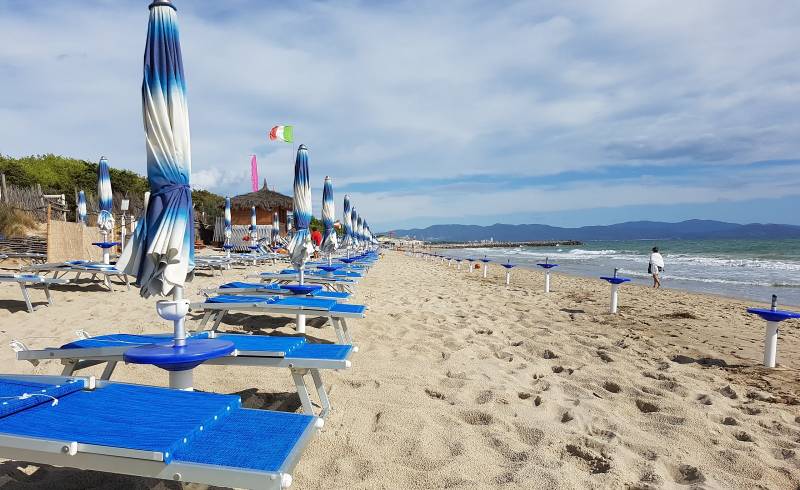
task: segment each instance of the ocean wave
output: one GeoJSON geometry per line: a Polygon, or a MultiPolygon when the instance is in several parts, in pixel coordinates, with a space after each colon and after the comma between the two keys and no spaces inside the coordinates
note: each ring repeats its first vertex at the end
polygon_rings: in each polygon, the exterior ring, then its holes
{"type": "MultiPolygon", "coordinates": [[[[708,277],[690,277],[678,275],[667,274],[661,273],[662,280],[684,281],[717,284],[745,286],[775,287],[778,288],[800,288],[800,284],[794,283],[778,283],[750,280],[725,279],[708,277]]],[[[625,269],[623,268],[618,270],[618,274],[641,278],[650,278],[651,274],[625,269]]]]}

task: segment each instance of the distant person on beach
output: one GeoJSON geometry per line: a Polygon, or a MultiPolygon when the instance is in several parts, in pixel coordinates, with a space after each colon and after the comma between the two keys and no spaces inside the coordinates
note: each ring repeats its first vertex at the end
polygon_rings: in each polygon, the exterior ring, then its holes
{"type": "Polygon", "coordinates": [[[662,256],[659,252],[658,247],[653,247],[649,260],[648,273],[652,274],[653,280],[653,288],[661,288],[660,276],[660,272],[662,272],[664,268],[664,260],[662,256]]]}

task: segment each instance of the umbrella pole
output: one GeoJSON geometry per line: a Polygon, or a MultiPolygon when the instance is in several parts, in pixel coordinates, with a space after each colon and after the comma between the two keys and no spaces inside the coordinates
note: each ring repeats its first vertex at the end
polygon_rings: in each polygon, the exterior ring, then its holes
{"type": "MultiPolygon", "coordinates": [[[[296,317],[296,329],[297,333],[304,334],[306,333],[306,314],[298,314],[296,317]]],[[[302,285],[304,284],[304,266],[299,267],[299,284],[302,285]]]]}
{"type": "MultiPolygon", "coordinates": [[[[179,286],[175,286],[173,290],[173,301],[166,300],[158,301],[156,305],[159,316],[165,319],[173,322],[174,331],[173,342],[174,348],[180,348],[186,346],[185,317],[189,309],[189,302],[183,298],[183,287],[179,286]]],[[[192,369],[177,371],[169,371],[169,384],[170,388],[189,391],[193,390],[193,374],[192,369]]]]}
{"type": "MultiPolygon", "coordinates": [[[[107,265],[110,264],[110,249],[105,247],[102,248],[103,263],[107,265]]],[[[108,234],[107,230],[102,232],[103,242],[105,243],[109,242],[108,241],[108,234]]]]}

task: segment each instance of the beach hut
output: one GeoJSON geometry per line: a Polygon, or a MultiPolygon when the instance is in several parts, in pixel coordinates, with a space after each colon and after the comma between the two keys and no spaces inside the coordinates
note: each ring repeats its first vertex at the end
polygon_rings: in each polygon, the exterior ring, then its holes
{"type": "Polygon", "coordinates": [[[278,225],[280,236],[286,236],[287,215],[293,212],[292,199],[293,198],[269,189],[265,180],[264,185],[258,191],[231,197],[231,219],[232,225],[240,225],[249,226],[251,222],[251,211],[255,207],[257,222],[261,225],[278,225]],[[278,218],[275,222],[276,212],[278,218]]]}

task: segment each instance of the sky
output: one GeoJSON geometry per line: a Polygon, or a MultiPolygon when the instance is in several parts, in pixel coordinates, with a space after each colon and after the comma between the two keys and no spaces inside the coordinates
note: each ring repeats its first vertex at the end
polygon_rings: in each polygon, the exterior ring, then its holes
{"type": "MultiPolygon", "coordinates": [[[[795,52],[800,42],[800,3],[793,1],[667,1],[627,0],[538,2],[468,1],[265,2],[254,0],[177,0],[192,137],[192,186],[231,196],[249,191],[249,155],[257,154],[261,176],[280,192],[290,194],[295,146],[268,141],[267,133],[274,124],[294,124],[296,140],[308,146],[315,214],[320,214],[323,177],[332,176],[338,209],[346,192],[374,231],[449,223],[542,223],[569,227],[644,219],[671,221],[694,218],[800,224],[800,61],[795,52]]],[[[146,173],[140,91],[149,1],[104,0],[2,0],[0,10],[0,153],[12,156],[53,153],[94,161],[105,155],[113,166],[146,173]]]]}

